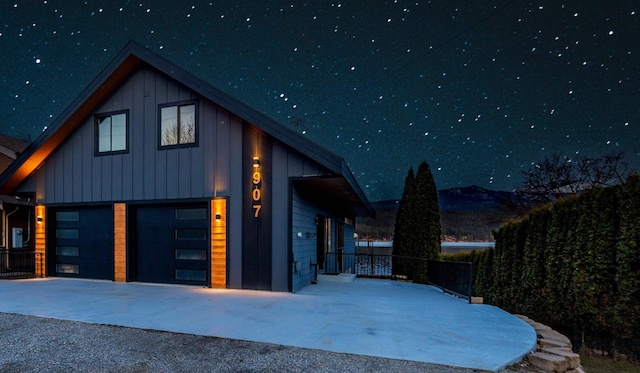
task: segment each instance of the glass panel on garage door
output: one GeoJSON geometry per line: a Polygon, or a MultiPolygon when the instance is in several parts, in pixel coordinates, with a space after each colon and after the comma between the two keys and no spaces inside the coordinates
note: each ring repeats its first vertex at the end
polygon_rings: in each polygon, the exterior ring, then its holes
{"type": "Polygon", "coordinates": [[[52,238],[51,259],[50,274],[54,276],[113,280],[114,272],[113,239],[113,214],[110,206],[97,206],[93,207],[73,207],[57,208],[52,210],[53,214],[54,226],[51,232],[52,238]]]}
{"type": "Polygon", "coordinates": [[[189,204],[183,205],[140,206],[136,208],[135,225],[135,255],[133,259],[135,268],[134,280],[144,282],[186,284],[197,285],[207,285],[209,276],[209,257],[210,241],[209,236],[209,214],[206,204],[189,204]]]}

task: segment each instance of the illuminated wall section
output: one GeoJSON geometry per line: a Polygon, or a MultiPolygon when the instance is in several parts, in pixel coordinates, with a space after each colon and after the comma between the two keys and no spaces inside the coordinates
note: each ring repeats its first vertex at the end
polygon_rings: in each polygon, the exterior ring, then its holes
{"type": "Polygon", "coordinates": [[[115,203],[114,206],[114,281],[119,282],[126,282],[126,203],[115,203]]]}
{"type": "Polygon", "coordinates": [[[211,288],[226,288],[226,265],[227,243],[226,231],[227,227],[227,199],[215,199],[211,201],[211,288]]]}
{"type": "Polygon", "coordinates": [[[45,277],[46,270],[45,266],[46,260],[46,225],[45,206],[41,205],[36,205],[35,210],[36,216],[35,239],[36,264],[35,273],[35,277],[45,277]]]}

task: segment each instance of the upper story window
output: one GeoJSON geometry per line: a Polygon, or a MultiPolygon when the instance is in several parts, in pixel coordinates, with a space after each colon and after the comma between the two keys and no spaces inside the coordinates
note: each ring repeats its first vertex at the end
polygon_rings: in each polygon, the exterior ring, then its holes
{"type": "Polygon", "coordinates": [[[122,153],[127,151],[128,111],[122,111],[116,112],[96,115],[96,153],[101,154],[122,153]]]}
{"type": "Polygon", "coordinates": [[[159,108],[160,126],[159,130],[160,134],[160,147],[166,147],[189,146],[197,145],[197,125],[196,121],[197,115],[197,108],[194,102],[163,105],[159,108]]]}

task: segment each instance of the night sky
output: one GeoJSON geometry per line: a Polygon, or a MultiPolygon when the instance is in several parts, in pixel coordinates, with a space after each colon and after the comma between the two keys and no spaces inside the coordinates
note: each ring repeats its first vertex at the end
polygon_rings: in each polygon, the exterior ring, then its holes
{"type": "Polygon", "coordinates": [[[521,171],[552,153],[595,156],[624,150],[626,161],[637,170],[640,166],[640,1],[636,0],[590,0],[491,1],[457,0],[405,1],[147,1],[1,0],[0,5],[0,133],[33,140],[68,105],[131,38],[196,75],[345,158],[370,200],[399,198],[408,168],[426,160],[431,167],[438,189],[475,184],[491,189],[512,189],[522,182],[521,171]]]}

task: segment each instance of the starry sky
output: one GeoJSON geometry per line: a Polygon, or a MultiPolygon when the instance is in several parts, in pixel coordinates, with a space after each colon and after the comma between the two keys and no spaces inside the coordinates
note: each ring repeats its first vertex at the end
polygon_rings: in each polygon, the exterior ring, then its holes
{"type": "Polygon", "coordinates": [[[640,169],[640,3],[636,0],[429,0],[287,1],[107,0],[4,0],[0,1],[0,133],[33,140],[57,116],[132,38],[206,81],[344,157],[371,201],[400,198],[407,170],[426,160],[431,167],[438,189],[474,184],[491,189],[512,190],[522,182],[521,171],[555,152],[571,156],[600,156],[617,151],[625,151],[625,160],[636,170],[640,169]]]}

